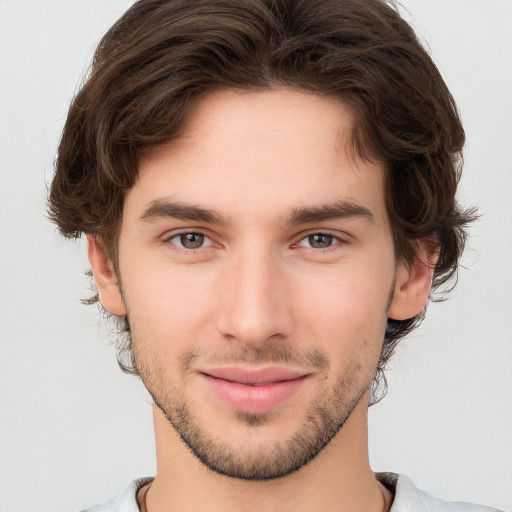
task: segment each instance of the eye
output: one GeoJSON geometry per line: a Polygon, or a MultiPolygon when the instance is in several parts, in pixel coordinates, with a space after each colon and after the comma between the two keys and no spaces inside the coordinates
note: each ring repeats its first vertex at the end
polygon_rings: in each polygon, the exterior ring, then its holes
{"type": "Polygon", "coordinates": [[[167,241],[183,249],[190,250],[197,249],[213,245],[213,241],[208,237],[202,233],[192,232],[181,232],[183,233],[178,233],[170,237],[167,241]]]}
{"type": "Polygon", "coordinates": [[[314,233],[307,236],[300,241],[297,245],[303,247],[307,247],[315,249],[327,249],[341,242],[340,239],[332,235],[324,233],[314,233]]]}

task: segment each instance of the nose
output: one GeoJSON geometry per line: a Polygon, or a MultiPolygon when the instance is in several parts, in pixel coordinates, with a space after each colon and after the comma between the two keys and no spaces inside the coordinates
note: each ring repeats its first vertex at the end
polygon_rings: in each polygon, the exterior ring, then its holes
{"type": "Polygon", "coordinates": [[[231,256],[225,264],[222,274],[222,281],[219,285],[220,295],[218,303],[217,328],[220,334],[229,340],[238,342],[249,348],[260,348],[271,339],[276,340],[289,337],[293,326],[290,297],[287,301],[287,278],[282,265],[277,257],[272,255],[270,251],[241,250],[231,256]]]}

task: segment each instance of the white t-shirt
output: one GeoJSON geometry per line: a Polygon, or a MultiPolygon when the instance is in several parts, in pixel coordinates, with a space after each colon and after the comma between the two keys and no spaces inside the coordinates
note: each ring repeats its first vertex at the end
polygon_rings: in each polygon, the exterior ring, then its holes
{"type": "MultiPolygon", "coordinates": [[[[390,473],[378,473],[377,477],[380,481],[394,492],[395,496],[390,512],[504,512],[497,509],[464,502],[449,502],[441,500],[417,488],[407,476],[390,473]]],[[[148,477],[134,480],[127,485],[117,496],[111,498],[99,505],[87,509],[81,512],[139,512],[136,497],[138,490],[153,478],[148,477]]]]}

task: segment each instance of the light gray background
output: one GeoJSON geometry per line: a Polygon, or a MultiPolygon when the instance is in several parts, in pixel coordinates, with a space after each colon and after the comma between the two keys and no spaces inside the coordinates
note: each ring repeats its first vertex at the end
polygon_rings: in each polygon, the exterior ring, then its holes
{"type": "MultiPolygon", "coordinates": [[[[91,505],[118,491],[131,478],[154,473],[154,451],[149,400],[138,381],[121,373],[96,309],[78,303],[88,292],[84,243],[63,242],[45,218],[45,188],[52,175],[52,161],[68,105],[101,34],[132,2],[88,0],[0,0],[0,437],[0,512],[70,511],[91,505]]],[[[512,163],[512,4],[511,0],[404,1],[419,33],[426,40],[461,109],[468,137],[461,200],[480,205],[482,218],[475,227],[459,285],[449,302],[431,305],[423,327],[403,343],[389,374],[390,391],[386,399],[370,411],[370,449],[374,469],[408,473],[418,485],[444,498],[480,502],[510,510],[512,504],[512,163]]]]}

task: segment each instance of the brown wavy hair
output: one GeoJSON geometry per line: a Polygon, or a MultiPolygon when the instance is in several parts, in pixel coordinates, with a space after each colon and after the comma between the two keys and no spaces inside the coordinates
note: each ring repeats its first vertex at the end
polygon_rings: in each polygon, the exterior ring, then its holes
{"type": "MultiPolygon", "coordinates": [[[[416,257],[415,242],[427,238],[438,247],[439,255],[434,271],[433,290],[454,280],[466,237],[465,227],[474,217],[474,210],[462,210],[454,199],[460,174],[464,133],[455,102],[434,63],[394,5],[378,0],[138,0],[110,29],[97,46],[89,75],[72,102],[61,138],[49,200],[49,215],[65,237],[79,237],[84,233],[95,235],[102,242],[117,272],[118,240],[125,191],[135,184],[141,156],[146,148],[178,137],[187,114],[200,96],[221,89],[265,90],[277,87],[287,87],[340,100],[351,108],[355,118],[350,147],[361,157],[386,162],[386,201],[398,260],[410,264],[416,257]]],[[[377,391],[385,392],[384,368],[398,341],[418,325],[424,315],[403,321],[389,321],[373,389],[373,402],[378,400],[377,391]]],[[[123,371],[138,374],[132,355],[128,318],[120,318],[123,335],[118,342],[118,360],[123,371]]]]}

